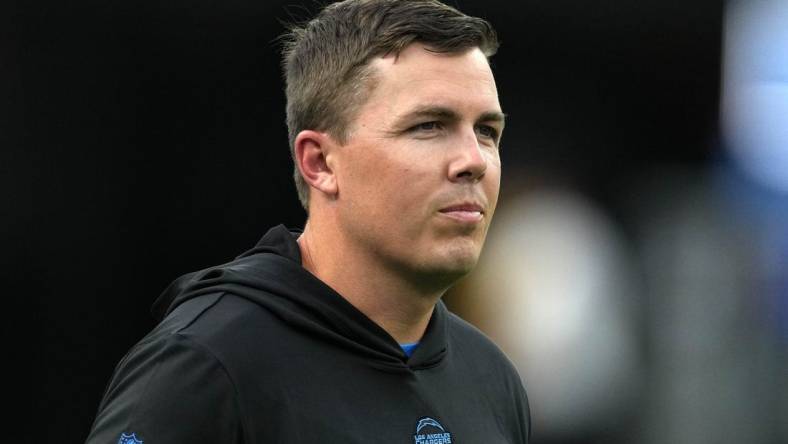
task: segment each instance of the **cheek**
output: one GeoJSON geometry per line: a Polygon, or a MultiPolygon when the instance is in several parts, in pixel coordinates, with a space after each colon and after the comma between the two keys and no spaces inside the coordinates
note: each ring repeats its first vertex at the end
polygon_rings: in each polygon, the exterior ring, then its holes
{"type": "MultiPolygon", "coordinates": [[[[424,195],[429,189],[423,176],[413,168],[401,165],[389,165],[389,167],[381,170],[373,177],[370,183],[372,190],[378,201],[377,206],[379,210],[387,212],[394,219],[401,219],[406,216],[411,217],[415,216],[418,209],[424,206],[424,195]]],[[[408,221],[399,220],[400,224],[408,221]]]]}
{"type": "Polygon", "coordinates": [[[488,199],[491,209],[494,210],[497,203],[499,193],[501,176],[500,162],[489,165],[486,175],[486,180],[484,184],[484,189],[488,199]]]}
{"type": "Polygon", "coordinates": [[[426,173],[413,166],[411,167],[392,168],[382,172],[377,178],[374,192],[377,201],[374,209],[378,220],[386,222],[386,230],[389,235],[402,241],[415,241],[423,236],[429,225],[427,222],[429,218],[431,192],[437,188],[426,173]]]}
{"type": "Polygon", "coordinates": [[[341,190],[358,218],[371,218],[376,221],[390,223],[390,219],[396,218],[396,214],[403,212],[403,206],[408,204],[407,194],[411,191],[408,185],[408,179],[412,173],[407,165],[403,165],[395,160],[379,152],[384,150],[373,149],[354,158],[351,165],[343,171],[343,181],[341,190]]]}
{"type": "Polygon", "coordinates": [[[428,161],[417,157],[418,153],[413,153],[407,148],[399,146],[377,148],[360,159],[354,167],[357,171],[354,179],[356,186],[364,188],[367,193],[374,195],[383,194],[387,201],[405,201],[425,191],[428,161]]]}
{"type": "Polygon", "coordinates": [[[403,229],[408,237],[418,236],[415,227],[423,226],[432,209],[430,198],[440,189],[445,178],[443,167],[446,162],[438,153],[447,151],[423,144],[389,143],[383,140],[377,140],[359,147],[358,151],[348,152],[347,163],[342,172],[340,191],[347,199],[347,217],[356,219],[355,223],[365,223],[378,229],[386,225],[389,232],[398,231],[403,236],[403,229]]]}

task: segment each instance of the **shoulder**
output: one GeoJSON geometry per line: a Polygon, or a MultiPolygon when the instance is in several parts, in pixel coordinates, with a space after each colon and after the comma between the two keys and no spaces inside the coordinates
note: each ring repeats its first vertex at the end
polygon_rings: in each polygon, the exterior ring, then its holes
{"type": "MultiPolygon", "coordinates": [[[[219,293],[199,297],[185,302],[183,307],[178,307],[165,322],[175,322],[174,335],[189,341],[192,347],[199,348],[214,358],[224,369],[235,385],[242,387],[254,382],[260,374],[280,371],[284,368],[282,355],[300,336],[290,323],[281,316],[287,316],[287,310],[277,310],[264,303],[260,303],[232,293],[219,293]]],[[[257,294],[258,299],[278,299],[270,303],[288,304],[273,295],[257,294]]]]}
{"type": "Polygon", "coordinates": [[[130,350],[117,366],[103,397],[87,443],[115,442],[122,433],[133,433],[142,438],[155,437],[158,442],[237,442],[242,428],[237,389],[223,364],[208,347],[180,332],[197,320],[219,300],[214,297],[186,302],[169,316],[130,350]],[[188,428],[173,428],[171,424],[195,424],[188,428]],[[223,412],[220,416],[214,415],[215,410],[223,412]]]}
{"type": "Polygon", "coordinates": [[[531,432],[531,423],[529,403],[523,382],[515,366],[509,358],[490,338],[477,328],[453,313],[449,312],[449,335],[453,358],[461,363],[463,367],[484,383],[487,395],[496,399],[495,405],[505,410],[502,416],[510,418],[509,423],[515,434],[520,437],[521,442],[528,442],[531,432]]]}
{"type": "Polygon", "coordinates": [[[513,364],[503,351],[484,333],[476,327],[450,311],[448,313],[449,332],[451,345],[455,351],[460,353],[474,356],[476,360],[481,360],[501,366],[504,371],[516,375],[517,372],[513,364]]]}
{"type": "Polygon", "coordinates": [[[220,360],[224,360],[234,350],[252,342],[257,348],[268,340],[282,336],[282,322],[269,310],[259,304],[231,293],[219,292],[205,295],[186,301],[176,309],[160,324],[159,328],[170,333],[189,340],[197,346],[204,348],[220,360]]]}
{"type": "Polygon", "coordinates": [[[222,293],[216,293],[186,301],[180,305],[128,351],[116,368],[115,376],[133,377],[147,373],[146,377],[159,372],[159,368],[168,366],[188,368],[199,362],[198,366],[209,373],[224,374],[223,365],[210,348],[196,335],[188,333],[206,316],[216,309],[223,297],[222,293]]]}
{"type": "Polygon", "coordinates": [[[243,345],[264,340],[259,334],[258,327],[274,325],[265,318],[272,316],[259,306],[238,296],[222,292],[214,292],[184,301],[171,312],[155,327],[129,350],[116,367],[114,379],[134,377],[145,374],[150,375],[152,370],[164,363],[175,368],[187,369],[193,365],[207,373],[221,374],[220,379],[225,380],[232,385],[236,384],[233,368],[239,357],[244,355],[243,345]]]}

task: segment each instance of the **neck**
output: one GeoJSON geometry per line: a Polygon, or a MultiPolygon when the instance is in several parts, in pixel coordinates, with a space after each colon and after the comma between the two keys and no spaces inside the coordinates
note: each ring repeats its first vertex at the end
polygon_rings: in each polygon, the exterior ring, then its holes
{"type": "Polygon", "coordinates": [[[421,288],[411,279],[406,279],[398,273],[389,269],[370,252],[355,245],[346,238],[342,233],[335,230],[328,231],[313,221],[308,221],[298,241],[302,257],[302,266],[331,287],[360,311],[390,334],[398,343],[409,343],[419,341],[423,335],[429,322],[435,305],[446,289],[429,289],[421,288]]]}

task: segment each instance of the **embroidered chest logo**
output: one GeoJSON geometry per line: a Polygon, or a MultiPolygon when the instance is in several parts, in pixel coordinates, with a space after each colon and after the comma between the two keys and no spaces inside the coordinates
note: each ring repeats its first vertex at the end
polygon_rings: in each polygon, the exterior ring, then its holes
{"type": "Polygon", "coordinates": [[[141,444],[144,442],[141,440],[137,439],[136,435],[133,433],[129,435],[122,433],[119,439],[117,444],[141,444]]]}
{"type": "Polygon", "coordinates": [[[444,427],[435,419],[428,417],[424,417],[419,420],[416,426],[416,432],[414,436],[414,444],[450,444],[453,442],[451,433],[444,429],[444,427]]]}

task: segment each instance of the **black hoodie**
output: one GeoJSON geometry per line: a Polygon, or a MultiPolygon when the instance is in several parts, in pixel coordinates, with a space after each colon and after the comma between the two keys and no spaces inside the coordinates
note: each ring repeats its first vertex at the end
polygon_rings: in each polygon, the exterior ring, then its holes
{"type": "Polygon", "coordinates": [[[185,275],[175,280],[155,302],[152,311],[160,323],[120,361],[106,390],[87,442],[91,444],[304,443],[396,443],[427,444],[462,443],[526,443],[531,429],[526,393],[513,366],[491,341],[438,302],[422,339],[410,359],[388,333],[302,266],[296,235],[281,225],[270,230],[255,247],[229,263],[185,275]]]}

